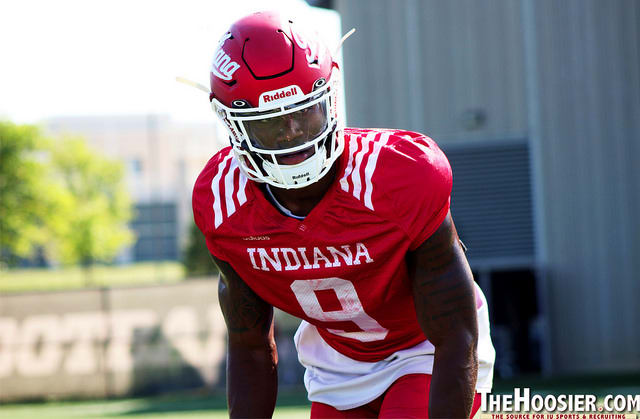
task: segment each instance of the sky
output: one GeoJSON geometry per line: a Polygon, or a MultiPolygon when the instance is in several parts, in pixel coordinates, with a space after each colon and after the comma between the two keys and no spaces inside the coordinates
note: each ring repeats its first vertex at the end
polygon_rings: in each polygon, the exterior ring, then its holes
{"type": "MultiPolygon", "coordinates": [[[[206,93],[176,82],[176,75],[208,85],[210,61],[218,40],[234,20],[253,11],[263,9],[268,2],[255,0],[231,1],[209,0],[154,1],[146,0],[9,0],[0,2],[0,118],[20,123],[35,123],[58,116],[115,115],[158,113],[169,114],[173,119],[188,122],[211,122],[212,114],[206,93]]],[[[303,0],[269,0],[268,7],[310,22],[309,8],[303,0]]],[[[334,18],[333,32],[324,37],[339,40],[339,22],[334,18]]],[[[334,12],[322,11],[324,16],[334,12]]]]}

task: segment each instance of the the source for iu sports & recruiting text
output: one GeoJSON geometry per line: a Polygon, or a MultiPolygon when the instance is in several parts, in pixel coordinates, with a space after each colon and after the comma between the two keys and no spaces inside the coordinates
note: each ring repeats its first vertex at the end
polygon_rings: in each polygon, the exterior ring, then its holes
{"type": "Polygon", "coordinates": [[[480,411],[480,419],[636,419],[640,409],[640,394],[631,395],[611,394],[599,397],[593,394],[533,394],[530,388],[514,388],[513,393],[509,394],[499,394],[483,393],[480,411]]]}

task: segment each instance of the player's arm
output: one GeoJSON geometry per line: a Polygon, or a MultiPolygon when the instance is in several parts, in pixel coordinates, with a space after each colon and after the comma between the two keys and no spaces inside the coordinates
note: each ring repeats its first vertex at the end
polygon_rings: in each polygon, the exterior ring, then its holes
{"type": "Polygon", "coordinates": [[[277,354],[273,326],[273,308],[254,293],[228,263],[212,256],[221,273],[218,292],[220,304],[228,330],[227,381],[227,395],[230,418],[251,417],[271,418],[275,406],[277,393],[277,354]]]}
{"type": "Polygon", "coordinates": [[[460,243],[450,213],[434,234],[414,251],[407,254],[414,300],[419,322],[425,334],[435,347],[435,354],[429,399],[429,418],[469,418],[474,398],[478,364],[476,347],[478,338],[474,286],[472,274],[460,243]]]}

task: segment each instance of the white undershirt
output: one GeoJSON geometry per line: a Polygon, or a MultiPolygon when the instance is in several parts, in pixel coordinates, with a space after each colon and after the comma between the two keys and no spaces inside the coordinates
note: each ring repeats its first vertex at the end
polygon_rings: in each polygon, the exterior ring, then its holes
{"type": "Polygon", "coordinates": [[[282,205],[276,198],[270,189],[269,184],[265,184],[266,189],[273,202],[282,213],[290,217],[300,220],[304,220],[306,216],[299,216],[294,214],[287,208],[282,205]]]}
{"type": "MultiPolygon", "coordinates": [[[[375,362],[365,362],[352,359],[338,352],[326,343],[314,326],[302,320],[294,338],[299,361],[305,368],[304,382],[308,393],[309,400],[330,405],[339,410],[351,409],[368,403],[383,394],[399,377],[409,374],[432,374],[435,351],[433,344],[426,340],[412,347],[398,351],[383,360],[375,362]]],[[[477,354],[479,362],[476,389],[479,393],[491,391],[492,386],[495,351],[491,342],[487,302],[481,290],[476,283],[476,291],[483,304],[477,310],[478,326],[478,335],[477,354]]]]}

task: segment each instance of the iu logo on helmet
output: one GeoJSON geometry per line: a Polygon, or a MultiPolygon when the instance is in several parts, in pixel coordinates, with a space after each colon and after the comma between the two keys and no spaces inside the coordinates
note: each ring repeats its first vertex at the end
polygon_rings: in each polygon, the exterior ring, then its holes
{"type": "Polygon", "coordinates": [[[306,56],[308,63],[312,63],[316,60],[321,60],[321,49],[318,48],[316,43],[307,41],[307,38],[302,35],[296,31],[292,31],[293,38],[297,44],[301,49],[306,50],[306,56]]]}
{"type": "Polygon", "coordinates": [[[212,64],[211,71],[215,76],[222,79],[226,81],[230,81],[234,72],[240,68],[240,65],[236,62],[231,60],[229,56],[222,48],[225,41],[231,37],[231,33],[227,33],[221,40],[218,46],[218,48],[214,56],[212,64]]]}

